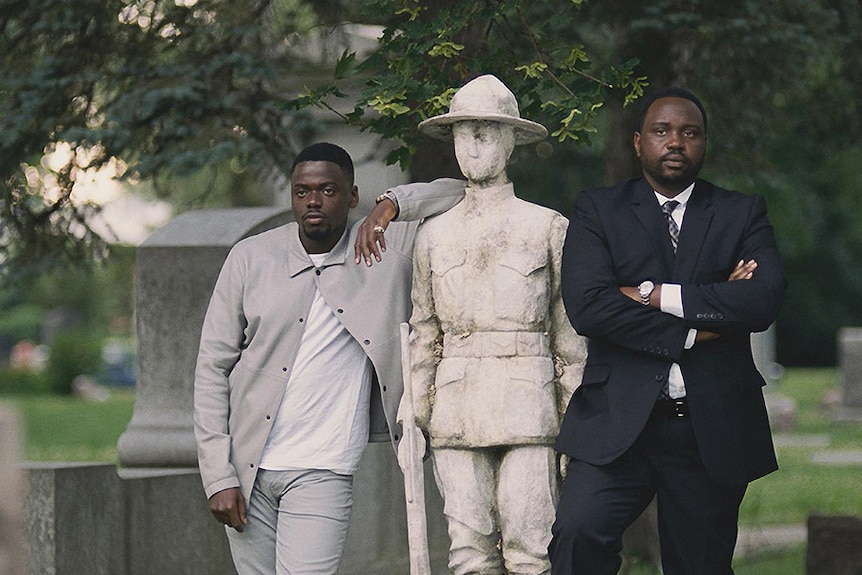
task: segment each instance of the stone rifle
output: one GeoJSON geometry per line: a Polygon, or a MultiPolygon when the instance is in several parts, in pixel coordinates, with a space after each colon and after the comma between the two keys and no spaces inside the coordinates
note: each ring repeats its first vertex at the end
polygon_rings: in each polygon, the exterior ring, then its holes
{"type": "Polygon", "coordinates": [[[427,530],[424,483],[424,469],[423,464],[425,439],[415,422],[411,370],[411,363],[409,343],[409,324],[403,321],[400,325],[402,368],[404,387],[404,396],[401,404],[402,414],[400,412],[403,436],[399,448],[399,463],[402,467],[404,478],[406,509],[408,528],[409,564],[411,575],[431,575],[427,530]],[[401,448],[406,449],[406,458],[400,455],[401,448]]]}

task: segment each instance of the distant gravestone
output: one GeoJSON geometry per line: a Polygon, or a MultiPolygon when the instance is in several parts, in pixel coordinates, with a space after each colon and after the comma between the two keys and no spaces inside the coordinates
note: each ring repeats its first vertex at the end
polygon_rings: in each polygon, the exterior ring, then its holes
{"type": "Polygon", "coordinates": [[[137,250],[136,271],[136,327],[138,351],[138,373],[133,417],[118,443],[119,461],[125,467],[197,467],[196,446],[193,431],[193,392],[194,370],[201,326],[211,292],[228,251],[239,240],[293,220],[292,213],[284,208],[238,208],[234,209],[196,211],[182,214],[152,234],[137,250]]]}
{"type": "Polygon", "coordinates": [[[822,516],[812,515],[807,520],[808,540],[806,555],[806,575],[860,575],[862,571],[862,518],[853,516],[822,516]]]}
{"type": "Polygon", "coordinates": [[[774,432],[791,432],[796,426],[797,405],[793,399],[782,394],[776,390],[784,372],[783,366],[776,362],[775,341],[775,326],[773,325],[763,332],[752,333],[750,337],[753,357],[756,366],[768,385],[764,390],[764,397],[771,427],[774,432]]]}
{"type": "Polygon", "coordinates": [[[22,507],[22,503],[25,498],[25,488],[24,477],[18,466],[12,463],[20,460],[20,421],[16,411],[0,406],[0,459],[3,463],[0,467],[0,575],[15,575],[26,573],[27,551],[23,534],[25,519],[22,507]]]}
{"type": "Polygon", "coordinates": [[[841,404],[836,415],[836,419],[862,422],[862,328],[856,327],[846,327],[838,330],[838,358],[842,397],[841,404]]]}

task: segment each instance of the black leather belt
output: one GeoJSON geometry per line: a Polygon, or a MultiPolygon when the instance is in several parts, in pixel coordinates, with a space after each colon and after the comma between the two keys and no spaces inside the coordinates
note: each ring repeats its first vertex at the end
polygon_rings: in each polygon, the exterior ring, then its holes
{"type": "Polygon", "coordinates": [[[653,415],[664,417],[681,418],[689,417],[689,411],[687,401],[684,397],[679,399],[661,399],[656,402],[653,411],[653,415]]]}

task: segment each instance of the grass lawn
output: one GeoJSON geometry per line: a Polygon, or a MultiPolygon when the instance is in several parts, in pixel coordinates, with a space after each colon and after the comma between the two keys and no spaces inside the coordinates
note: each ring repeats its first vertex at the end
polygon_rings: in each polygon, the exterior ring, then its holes
{"type": "Polygon", "coordinates": [[[749,526],[803,523],[811,513],[862,515],[862,467],[814,465],[810,460],[816,451],[862,449],[862,425],[834,423],[829,411],[820,405],[825,394],[837,385],[837,369],[790,369],[772,391],[793,398],[797,403],[797,424],[793,434],[812,437],[829,444],[804,447],[782,446],[777,447],[780,470],[754,482],[749,487],[741,509],[741,524],[749,526]]]}
{"type": "Polygon", "coordinates": [[[72,396],[36,395],[0,396],[0,403],[12,406],[18,411],[23,429],[24,445],[22,459],[34,461],[78,461],[117,462],[117,441],[131,419],[134,402],[134,389],[111,388],[108,399],[104,402],[88,401],[72,396]]]}

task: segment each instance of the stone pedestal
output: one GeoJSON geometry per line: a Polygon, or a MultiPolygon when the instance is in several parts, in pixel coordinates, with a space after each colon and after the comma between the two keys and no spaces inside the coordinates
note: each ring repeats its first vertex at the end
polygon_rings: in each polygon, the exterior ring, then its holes
{"type": "Polygon", "coordinates": [[[842,397],[842,401],[835,414],[836,419],[842,421],[862,422],[862,328],[856,327],[847,327],[839,330],[838,335],[837,348],[842,397]]]}
{"type": "Polygon", "coordinates": [[[85,573],[124,574],[123,518],[119,483],[113,465],[100,464],[40,462],[24,464],[24,469],[28,478],[29,494],[26,500],[26,531],[31,552],[30,570],[20,572],[32,575],[76,575],[85,573]]]}
{"type": "Polygon", "coordinates": [[[235,575],[224,528],[210,514],[198,469],[128,469],[119,471],[118,482],[122,489],[125,569],[122,575],[148,575],[157,573],[183,575],[235,575]]]}
{"type": "MultiPolygon", "coordinates": [[[[46,463],[24,463],[22,477],[27,477],[30,488],[24,503],[26,519],[8,529],[5,515],[0,517],[0,575],[235,575],[225,530],[210,514],[197,469],[117,469],[111,464],[46,463]],[[29,546],[33,551],[29,569],[22,566],[18,552],[29,546]],[[18,562],[13,565],[9,558],[15,556],[18,562]]],[[[388,443],[369,444],[354,480],[354,507],[339,575],[399,575],[409,572],[403,480],[391,447],[388,443]]],[[[441,498],[435,486],[429,460],[424,469],[432,575],[447,575],[448,537],[441,498]]],[[[3,505],[20,502],[7,488],[3,482],[3,505]]],[[[19,470],[15,465],[0,468],[0,475],[19,470]]],[[[6,429],[0,419],[0,430],[6,429]]]]}
{"type": "Polygon", "coordinates": [[[137,250],[136,275],[136,324],[138,351],[138,376],[133,417],[118,443],[120,464],[132,467],[195,467],[197,463],[193,426],[193,392],[194,370],[202,322],[213,286],[228,251],[239,240],[290,221],[293,215],[284,208],[240,208],[220,210],[204,210],[182,214],[152,234],[137,250]]]}

